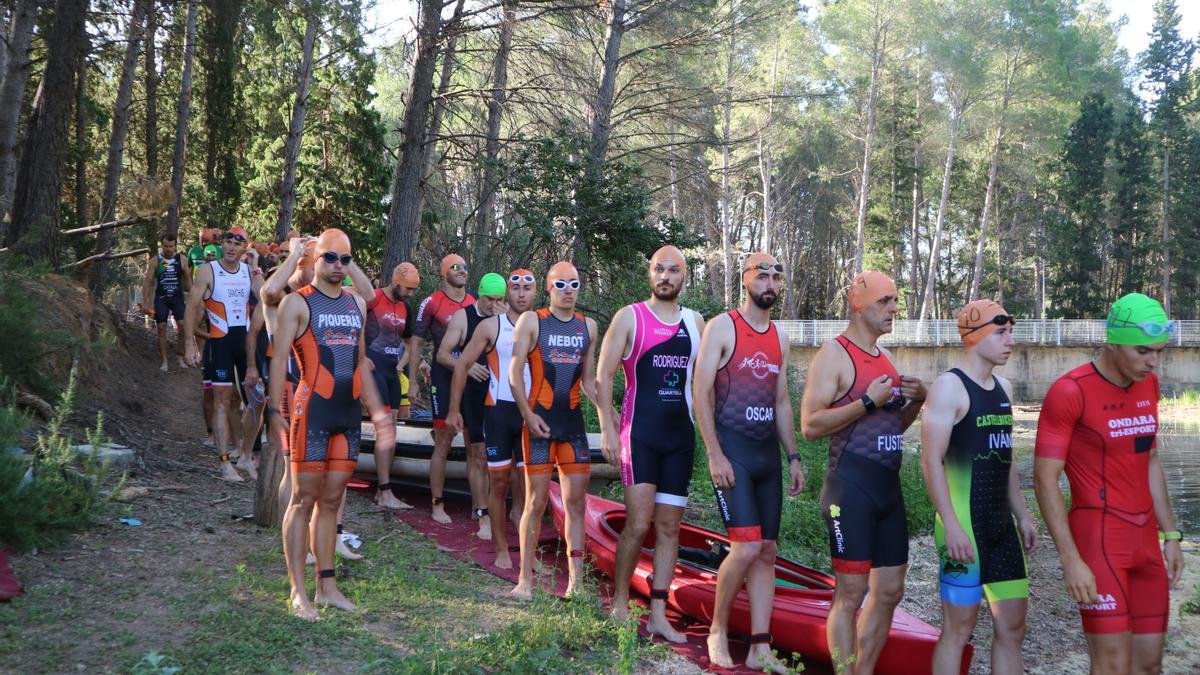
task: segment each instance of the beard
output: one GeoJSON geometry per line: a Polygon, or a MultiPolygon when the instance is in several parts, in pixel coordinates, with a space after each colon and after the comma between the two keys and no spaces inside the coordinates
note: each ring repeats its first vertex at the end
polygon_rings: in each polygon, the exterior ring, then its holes
{"type": "Polygon", "coordinates": [[[768,310],[772,307],[778,296],[773,292],[769,291],[758,296],[751,292],[749,294],[751,299],[757,307],[764,310],[768,310]]]}
{"type": "Polygon", "coordinates": [[[669,284],[660,284],[652,287],[652,292],[655,298],[662,301],[673,301],[677,299],[682,289],[682,284],[678,286],[672,286],[669,284]]]}

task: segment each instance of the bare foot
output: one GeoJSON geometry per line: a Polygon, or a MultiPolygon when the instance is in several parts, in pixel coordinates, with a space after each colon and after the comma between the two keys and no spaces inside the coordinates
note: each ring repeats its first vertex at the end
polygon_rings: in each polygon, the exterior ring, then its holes
{"type": "Polygon", "coordinates": [[[748,653],[746,659],[745,664],[748,669],[757,670],[785,675],[788,671],[786,665],[779,661],[766,645],[761,645],[762,650],[756,651],[755,648],[761,646],[756,644],[748,653]]]}
{"type": "Polygon", "coordinates": [[[569,579],[567,586],[564,592],[564,597],[569,598],[578,595],[582,593],[582,582],[575,579],[569,579]]]}
{"type": "Polygon", "coordinates": [[[389,490],[378,490],[376,497],[376,502],[380,507],[391,510],[404,510],[411,509],[414,507],[399,499],[389,490]]]}
{"type": "Polygon", "coordinates": [[[363,559],[363,556],[355,552],[347,546],[345,542],[339,537],[336,542],[335,549],[335,554],[349,560],[359,560],[363,559]]]}
{"type": "Polygon", "coordinates": [[[215,443],[213,438],[211,434],[201,443],[206,447],[214,447],[215,443]]]}
{"type": "Polygon", "coordinates": [[[734,664],[728,650],[728,645],[727,638],[721,634],[710,634],[707,639],[708,656],[711,665],[723,668],[733,668],[734,664]]]}
{"type": "Polygon", "coordinates": [[[232,464],[226,461],[227,462],[221,462],[220,469],[221,474],[218,478],[230,482],[244,482],[243,478],[237,473],[232,464]]]}
{"type": "Polygon", "coordinates": [[[510,594],[515,598],[522,600],[532,600],[532,591],[531,584],[521,580],[511,591],[510,594]]]}
{"type": "Polygon", "coordinates": [[[480,539],[486,541],[490,541],[492,537],[491,521],[489,516],[484,516],[479,519],[479,528],[476,536],[480,539]]]}
{"type": "Polygon", "coordinates": [[[681,644],[687,641],[686,636],[675,629],[665,617],[660,617],[652,616],[648,621],[646,625],[647,632],[653,635],[658,635],[671,643],[681,644]]]}
{"type": "Polygon", "coordinates": [[[315,603],[318,605],[336,608],[351,612],[357,611],[357,607],[340,593],[335,587],[333,590],[323,592],[319,588],[315,597],[315,603]]]}
{"type": "Polygon", "coordinates": [[[306,598],[299,596],[294,596],[291,601],[291,614],[309,622],[316,622],[319,617],[316,609],[306,598]]]}
{"type": "Polygon", "coordinates": [[[169,372],[168,362],[164,360],[161,365],[159,370],[164,373],[169,372]]]}
{"type": "Polygon", "coordinates": [[[237,460],[236,468],[246,472],[252,480],[257,480],[258,477],[256,467],[252,456],[243,455],[237,460]]]}
{"type": "Polygon", "coordinates": [[[443,524],[448,524],[452,522],[451,518],[446,513],[443,505],[433,505],[431,514],[434,521],[443,524]]]}
{"type": "Polygon", "coordinates": [[[187,369],[188,367],[183,357],[181,356],[177,356],[177,367],[181,370],[187,369]]]}
{"type": "Polygon", "coordinates": [[[622,602],[614,598],[610,614],[611,617],[618,622],[623,623],[628,619],[628,597],[622,602]]]}
{"type": "Polygon", "coordinates": [[[505,551],[497,552],[494,566],[499,569],[513,569],[513,563],[509,552],[506,548],[505,551]]]}

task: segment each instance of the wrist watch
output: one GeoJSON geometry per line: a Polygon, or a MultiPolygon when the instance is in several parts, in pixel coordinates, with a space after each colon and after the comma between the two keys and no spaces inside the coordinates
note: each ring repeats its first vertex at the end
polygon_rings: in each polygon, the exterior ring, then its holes
{"type": "Polygon", "coordinates": [[[860,401],[863,403],[867,413],[870,413],[876,410],[877,406],[871,397],[864,393],[860,398],[860,401]]]}
{"type": "Polygon", "coordinates": [[[801,461],[801,454],[797,452],[793,453],[787,454],[787,459],[789,463],[793,461],[801,461]]]}

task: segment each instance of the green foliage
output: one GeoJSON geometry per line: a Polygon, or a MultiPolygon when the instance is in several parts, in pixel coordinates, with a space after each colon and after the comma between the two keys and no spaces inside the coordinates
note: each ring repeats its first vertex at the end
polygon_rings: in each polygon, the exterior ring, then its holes
{"type": "Polygon", "coordinates": [[[0,376],[0,453],[4,453],[9,448],[16,447],[29,421],[27,417],[17,408],[15,397],[15,386],[0,376]]]}
{"type": "Polygon", "coordinates": [[[147,652],[132,668],[131,671],[134,675],[175,675],[183,670],[171,664],[175,661],[171,657],[165,654],[161,654],[155,651],[147,652]]]}
{"type": "MultiPolygon", "coordinates": [[[[0,542],[22,551],[58,543],[65,535],[90,527],[107,504],[105,480],[109,477],[108,467],[95,455],[81,455],[72,450],[73,442],[63,431],[63,425],[74,409],[75,381],[73,375],[46,431],[39,435],[32,463],[6,453],[0,453],[0,542]]],[[[87,440],[95,447],[103,443],[102,420],[98,417],[96,426],[87,440]]]]}
{"type": "Polygon", "coordinates": [[[1181,615],[1188,614],[1200,614],[1200,584],[1196,584],[1193,588],[1192,594],[1185,601],[1181,603],[1179,610],[1181,615]]]}

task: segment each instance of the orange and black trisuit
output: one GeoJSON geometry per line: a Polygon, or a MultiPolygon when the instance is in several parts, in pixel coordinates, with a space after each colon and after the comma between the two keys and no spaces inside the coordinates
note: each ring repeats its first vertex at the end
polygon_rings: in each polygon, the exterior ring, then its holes
{"type": "Polygon", "coordinates": [[[756,331],[736,309],[728,312],[736,335],[734,349],[728,361],[717,370],[714,387],[715,425],[722,452],[730,463],[734,473],[734,486],[725,488],[714,487],[717,503],[731,540],[737,542],[747,542],[778,539],[782,504],[782,475],[779,440],[775,418],[775,402],[783,358],[777,329],[772,322],[764,332],[756,331]]]}
{"type": "Polygon", "coordinates": [[[821,496],[821,510],[827,526],[833,569],[843,574],[868,574],[872,568],[905,565],[909,559],[906,514],[899,477],[902,455],[904,398],[901,393],[899,373],[886,354],[877,347],[875,353],[869,353],[841,334],[836,339],[854,365],[854,379],[848,391],[832,406],[866,405],[865,395],[871,382],[883,375],[890,377],[893,383],[891,399],[876,409],[872,400],[866,414],[831,436],[829,448],[829,461],[821,496]]]}
{"type": "Polygon", "coordinates": [[[531,385],[529,393],[530,408],[550,427],[550,438],[532,438],[527,426],[522,437],[526,474],[547,474],[557,464],[561,474],[590,473],[590,451],[580,403],[580,392],[584,361],[591,340],[586,319],[576,312],[567,322],[557,318],[549,308],[537,310],[538,324],[538,340],[529,355],[531,385]]]}
{"type": "Polygon", "coordinates": [[[1065,469],[1071,488],[1069,527],[1079,553],[1095,577],[1099,603],[1078,603],[1085,633],[1113,633],[1155,634],[1166,632],[1169,610],[1168,579],[1158,538],[1150,486],[1149,465],[1150,451],[1156,447],[1157,409],[1160,394],[1158,378],[1153,374],[1124,388],[1105,378],[1090,362],[1063,375],[1048,391],[1039,417],[1035,457],[1065,461],[1065,469]]]}
{"type": "MultiPolygon", "coordinates": [[[[490,373],[484,406],[484,436],[489,471],[508,471],[516,460],[518,470],[523,468],[523,459],[519,450],[522,444],[523,421],[512,394],[511,383],[508,372],[515,340],[515,327],[505,312],[494,318],[497,322],[497,335],[491,348],[484,356],[490,373]]],[[[527,362],[524,369],[525,394],[528,398],[531,384],[530,368],[527,362]]]]}
{"type": "Polygon", "coordinates": [[[362,330],[363,316],[353,295],[344,289],[338,297],[328,297],[311,284],[297,292],[308,303],[309,323],[291,346],[301,374],[292,402],[290,444],[294,470],[301,472],[352,472],[358,456],[360,437],[360,375],[358,368],[360,334],[362,330]]]}

